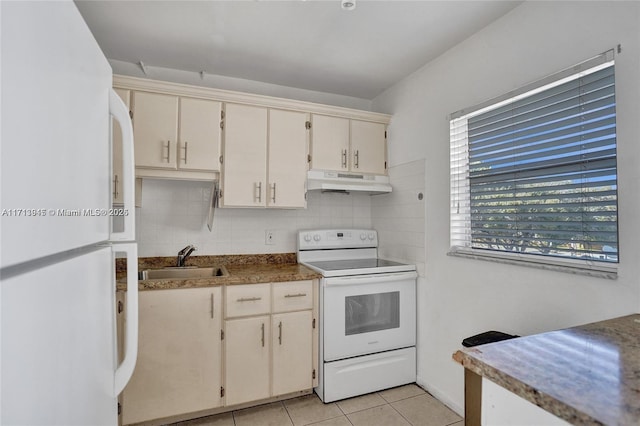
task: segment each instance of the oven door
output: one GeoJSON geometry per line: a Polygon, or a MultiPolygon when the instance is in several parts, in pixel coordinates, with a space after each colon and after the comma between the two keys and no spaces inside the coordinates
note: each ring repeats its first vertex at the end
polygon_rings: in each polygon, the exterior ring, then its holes
{"type": "Polygon", "coordinates": [[[325,362],[400,348],[414,346],[416,338],[416,272],[395,273],[323,278],[323,349],[325,362]]]}

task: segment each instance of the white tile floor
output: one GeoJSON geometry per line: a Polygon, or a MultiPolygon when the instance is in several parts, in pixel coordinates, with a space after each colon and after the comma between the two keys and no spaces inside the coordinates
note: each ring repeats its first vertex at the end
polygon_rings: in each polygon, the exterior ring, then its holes
{"type": "Polygon", "coordinates": [[[415,384],[412,384],[331,403],[325,405],[315,394],[283,401],[179,423],[180,426],[299,426],[306,425],[329,426],[389,426],[402,425],[425,426],[463,426],[463,419],[440,402],[415,384]]]}

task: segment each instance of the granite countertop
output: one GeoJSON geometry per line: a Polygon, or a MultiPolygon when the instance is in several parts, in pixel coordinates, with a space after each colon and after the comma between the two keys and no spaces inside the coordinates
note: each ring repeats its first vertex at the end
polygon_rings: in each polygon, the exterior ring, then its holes
{"type": "MultiPolygon", "coordinates": [[[[322,278],[320,274],[302,265],[297,263],[295,253],[279,253],[277,254],[244,255],[194,256],[187,259],[186,266],[208,267],[213,266],[223,266],[228,272],[228,276],[214,276],[205,278],[183,279],[160,279],[138,280],[139,291],[166,289],[191,288],[228,285],[279,282],[308,280],[322,278]]],[[[175,266],[176,257],[148,257],[139,259],[137,268],[141,271],[147,269],[158,269],[166,267],[175,266]]],[[[116,265],[116,287],[118,291],[126,291],[126,261],[117,258],[116,265]]]]}
{"type": "Polygon", "coordinates": [[[454,359],[468,369],[490,380],[551,413],[573,424],[640,425],[640,313],[566,329],[544,333],[463,349],[453,355],[454,359]]]}

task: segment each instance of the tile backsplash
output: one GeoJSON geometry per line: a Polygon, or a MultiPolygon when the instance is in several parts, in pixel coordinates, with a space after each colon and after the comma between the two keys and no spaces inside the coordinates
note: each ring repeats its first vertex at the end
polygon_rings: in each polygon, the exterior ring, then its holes
{"type": "Polygon", "coordinates": [[[194,255],[245,254],[296,252],[296,234],[299,229],[331,227],[356,227],[371,228],[371,196],[364,194],[322,193],[314,191],[308,192],[307,209],[215,209],[213,231],[209,231],[206,224],[210,195],[211,183],[205,182],[145,179],[143,183],[142,207],[136,209],[136,235],[140,257],[176,255],[180,249],[188,244],[193,244],[199,249],[194,255]],[[274,245],[265,245],[265,233],[268,229],[274,236],[274,245]]]}
{"type": "Polygon", "coordinates": [[[389,168],[389,175],[393,189],[392,193],[371,197],[371,219],[372,227],[378,231],[379,239],[379,257],[416,264],[419,275],[424,276],[426,259],[425,246],[425,160],[418,160],[389,168]]]}

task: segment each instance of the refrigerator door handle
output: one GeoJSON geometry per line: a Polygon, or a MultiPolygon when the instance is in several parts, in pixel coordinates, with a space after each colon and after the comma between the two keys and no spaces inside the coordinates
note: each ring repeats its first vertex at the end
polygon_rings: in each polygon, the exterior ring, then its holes
{"type": "Polygon", "coordinates": [[[138,347],[138,274],[137,243],[122,243],[112,245],[113,250],[117,252],[126,252],[127,256],[127,286],[126,309],[125,344],[125,352],[122,363],[115,369],[114,384],[114,396],[118,396],[127,384],[133,373],[136,363],[138,347]]]}
{"type": "Polygon", "coordinates": [[[135,241],[135,170],[134,153],[133,132],[132,123],[130,118],[128,109],[114,90],[110,88],[109,99],[109,106],[110,114],[119,122],[122,135],[122,159],[123,163],[122,180],[123,199],[125,215],[124,216],[124,230],[121,232],[110,232],[110,241],[135,241]]]}

